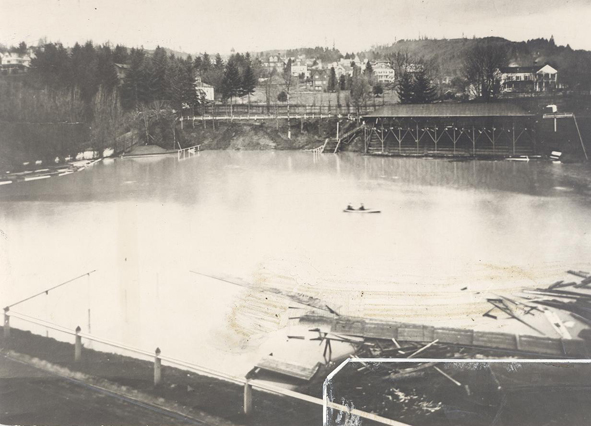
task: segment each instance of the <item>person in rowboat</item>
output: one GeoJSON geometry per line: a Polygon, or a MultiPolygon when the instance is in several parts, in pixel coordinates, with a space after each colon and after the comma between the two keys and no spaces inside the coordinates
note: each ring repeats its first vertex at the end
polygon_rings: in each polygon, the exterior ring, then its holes
{"type": "Polygon", "coordinates": [[[346,210],[354,210],[354,209],[351,204],[353,203],[348,203],[348,206],[347,204],[346,210]]]}
{"type": "Polygon", "coordinates": [[[362,202],[358,210],[363,211],[365,210],[365,208],[362,202]]]}

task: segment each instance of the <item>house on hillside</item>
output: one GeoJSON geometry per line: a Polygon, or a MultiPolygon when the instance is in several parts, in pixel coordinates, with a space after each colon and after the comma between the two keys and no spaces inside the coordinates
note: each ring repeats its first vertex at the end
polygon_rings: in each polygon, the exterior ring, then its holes
{"type": "Polygon", "coordinates": [[[423,64],[418,64],[410,63],[403,66],[405,72],[410,74],[415,75],[425,70],[425,68],[423,64]]]}
{"type": "Polygon", "coordinates": [[[30,67],[31,61],[35,54],[30,53],[20,54],[13,52],[7,52],[5,53],[0,53],[0,73],[4,75],[12,74],[23,73],[27,72],[30,67]]]}
{"type": "Polygon", "coordinates": [[[278,72],[282,72],[286,64],[286,61],[279,55],[271,55],[267,58],[267,62],[263,62],[263,66],[270,72],[274,69],[278,72]]]}
{"type": "Polygon", "coordinates": [[[195,85],[198,96],[199,96],[199,98],[202,92],[205,96],[205,100],[208,101],[214,101],[215,97],[215,94],[214,87],[208,84],[203,82],[200,76],[195,77],[195,85]]]}
{"type": "Polygon", "coordinates": [[[389,64],[385,62],[377,62],[374,64],[372,64],[373,69],[373,73],[377,81],[381,83],[386,84],[393,83],[396,77],[395,70],[391,68],[389,64]]]}
{"type": "Polygon", "coordinates": [[[291,72],[293,76],[299,76],[302,74],[304,75],[304,79],[310,77],[310,73],[308,69],[308,67],[305,60],[297,60],[293,62],[292,63],[291,68],[291,72]]]}
{"type": "Polygon", "coordinates": [[[311,87],[313,91],[318,92],[323,92],[327,90],[328,85],[329,73],[325,70],[311,70],[311,87]]]}
{"type": "Polygon", "coordinates": [[[545,92],[554,90],[559,87],[557,77],[558,71],[550,65],[546,64],[542,66],[532,66],[522,67],[518,66],[508,67],[499,68],[501,87],[502,92],[514,93],[545,92]]]}

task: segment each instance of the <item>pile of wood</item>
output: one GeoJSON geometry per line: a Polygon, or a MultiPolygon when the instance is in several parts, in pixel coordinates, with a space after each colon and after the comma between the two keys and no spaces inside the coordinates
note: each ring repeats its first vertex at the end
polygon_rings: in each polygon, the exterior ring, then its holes
{"type": "Polygon", "coordinates": [[[587,325],[591,326],[591,274],[584,271],[577,271],[569,270],[568,273],[581,279],[579,282],[574,281],[570,282],[558,281],[546,288],[539,288],[531,290],[523,290],[525,294],[536,296],[535,298],[527,297],[528,304],[536,305],[540,305],[569,312],[571,316],[587,325]]]}

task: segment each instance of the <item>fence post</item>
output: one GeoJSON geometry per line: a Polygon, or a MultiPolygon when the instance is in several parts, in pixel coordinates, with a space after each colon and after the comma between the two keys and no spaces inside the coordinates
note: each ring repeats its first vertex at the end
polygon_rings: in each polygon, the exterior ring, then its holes
{"type": "Polygon", "coordinates": [[[244,414],[247,416],[251,415],[253,411],[252,385],[251,385],[249,381],[247,380],[244,386],[244,414]]]}
{"type": "Polygon", "coordinates": [[[156,386],[160,385],[162,377],[161,366],[161,361],[160,357],[161,351],[158,347],[155,351],[154,366],[154,386],[156,386]]]}
{"type": "Polygon", "coordinates": [[[10,318],[8,313],[9,309],[10,308],[6,307],[4,309],[4,338],[6,339],[10,337],[10,318]]]}
{"type": "Polygon", "coordinates": [[[81,329],[78,325],[75,331],[76,332],[75,341],[75,354],[74,361],[78,363],[81,359],[82,353],[82,348],[81,337],[79,334],[81,330],[81,329]]]}

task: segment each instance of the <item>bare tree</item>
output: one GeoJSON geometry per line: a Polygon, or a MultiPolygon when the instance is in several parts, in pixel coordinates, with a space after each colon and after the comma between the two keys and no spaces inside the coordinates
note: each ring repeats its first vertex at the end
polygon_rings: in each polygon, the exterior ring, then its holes
{"type": "Polygon", "coordinates": [[[480,98],[486,102],[498,95],[500,91],[500,80],[499,69],[507,65],[508,59],[508,53],[506,47],[499,43],[487,42],[476,44],[472,50],[467,53],[464,61],[463,72],[466,79],[471,84],[471,89],[476,97],[480,98]]]}

